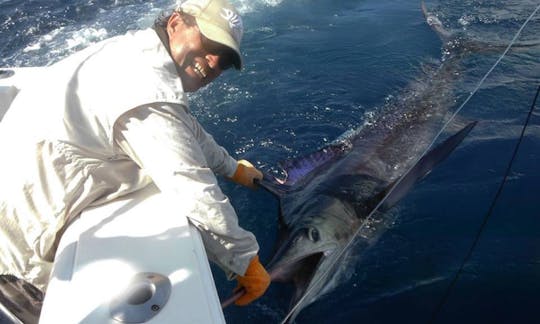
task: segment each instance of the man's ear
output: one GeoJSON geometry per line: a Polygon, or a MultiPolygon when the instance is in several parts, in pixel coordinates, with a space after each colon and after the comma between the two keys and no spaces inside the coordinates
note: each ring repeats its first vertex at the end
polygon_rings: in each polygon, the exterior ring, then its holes
{"type": "Polygon", "coordinates": [[[167,23],[167,33],[170,39],[174,33],[175,32],[182,26],[183,26],[183,20],[181,16],[178,12],[173,12],[169,19],[167,23]]]}

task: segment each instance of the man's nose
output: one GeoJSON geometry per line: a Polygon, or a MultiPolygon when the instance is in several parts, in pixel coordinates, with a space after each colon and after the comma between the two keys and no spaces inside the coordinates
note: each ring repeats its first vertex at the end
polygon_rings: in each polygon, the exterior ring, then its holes
{"type": "Polygon", "coordinates": [[[210,68],[216,73],[216,77],[220,75],[222,71],[219,65],[219,62],[220,56],[216,54],[210,54],[210,53],[206,55],[206,59],[210,68]]]}

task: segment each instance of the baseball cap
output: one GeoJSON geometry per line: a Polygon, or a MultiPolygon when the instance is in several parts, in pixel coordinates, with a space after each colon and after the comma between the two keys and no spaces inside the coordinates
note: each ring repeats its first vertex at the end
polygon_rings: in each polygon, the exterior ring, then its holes
{"type": "Polygon", "coordinates": [[[223,45],[233,50],[235,54],[234,64],[236,69],[241,69],[242,65],[242,60],[240,50],[240,45],[243,34],[243,26],[241,17],[233,6],[226,0],[187,0],[180,3],[176,9],[194,17],[201,32],[206,38],[223,45]]]}

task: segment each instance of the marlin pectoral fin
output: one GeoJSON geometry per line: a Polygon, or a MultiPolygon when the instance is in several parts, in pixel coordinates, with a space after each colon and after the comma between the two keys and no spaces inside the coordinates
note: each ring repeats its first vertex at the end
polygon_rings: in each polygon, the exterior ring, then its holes
{"type": "Polygon", "coordinates": [[[268,175],[267,173],[263,173],[263,179],[256,181],[256,185],[257,184],[274,195],[279,199],[286,194],[289,190],[290,186],[284,184],[277,181],[277,179],[272,176],[268,175]]]}
{"type": "MultiPolygon", "coordinates": [[[[264,172],[263,173],[263,179],[254,181],[255,183],[261,187],[275,196],[281,204],[281,199],[285,196],[290,189],[290,186],[280,183],[275,177],[271,176],[264,172]]],[[[287,223],[284,218],[280,210],[278,220],[279,218],[280,230],[280,241],[284,239],[285,232],[281,229],[287,228],[287,223]]]]}
{"type": "Polygon", "coordinates": [[[412,168],[403,176],[401,181],[394,187],[394,185],[389,186],[389,188],[393,188],[386,197],[386,199],[380,209],[382,211],[388,210],[407,194],[416,182],[425,176],[438,164],[450,155],[450,154],[463,140],[477,123],[476,121],[470,123],[455,134],[447,139],[437,147],[433,149],[420,159],[413,168],[412,168]]]}

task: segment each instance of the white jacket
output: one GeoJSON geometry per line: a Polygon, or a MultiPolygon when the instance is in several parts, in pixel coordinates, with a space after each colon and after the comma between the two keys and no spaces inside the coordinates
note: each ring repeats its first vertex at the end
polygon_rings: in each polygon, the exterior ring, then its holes
{"type": "Polygon", "coordinates": [[[59,238],[71,220],[87,207],[106,203],[154,182],[160,190],[178,196],[178,215],[186,215],[201,232],[209,257],[224,269],[239,274],[244,274],[251,258],[259,251],[254,235],[238,226],[237,217],[231,205],[218,186],[214,172],[231,177],[238,164],[201,126],[189,112],[186,98],[173,62],[154,30],[148,30],[133,32],[98,43],[49,67],[46,72],[18,94],[0,125],[0,219],[0,273],[10,273],[25,279],[44,289],[48,281],[51,267],[59,238]]]}

